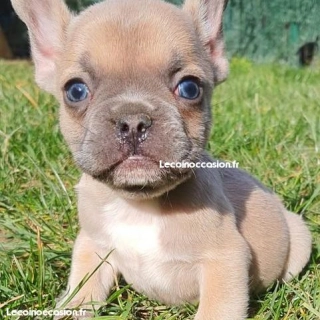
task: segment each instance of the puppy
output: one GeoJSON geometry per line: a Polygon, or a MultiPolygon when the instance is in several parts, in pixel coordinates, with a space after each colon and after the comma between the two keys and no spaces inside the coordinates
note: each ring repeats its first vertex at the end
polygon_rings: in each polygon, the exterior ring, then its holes
{"type": "Polygon", "coordinates": [[[224,51],[222,28],[224,0],[187,0],[182,8],[157,0],[109,0],[93,5],[78,15],[71,14],[62,0],[12,0],[16,12],[28,26],[37,82],[43,89],[53,94],[61,104],[60,121],[62,132],[83,175],[77,187],[79,214],[81,229],[74,246],[68,289],[61,303],[69,308],[93,301],[104,301],[114,283],[115,276],[121,274],[135,289],[151,298],[170,304],[200,301],[195,320],[229,320],[246,319],[249,291],[258,291],[268,286],[278,279],[288,281],[298,274],[307,263],[311,248],[311,235],[298,215],[288,212],[273,193],[246,173],[238,169],[186,168],[160,168],[159,162],[213,162],[205,150],[211,126],[211,98],[213,88],[227,77],[228,65],[224,51]],[[71,293],[88,274],[92,274],[75,296],[71,293]]]}

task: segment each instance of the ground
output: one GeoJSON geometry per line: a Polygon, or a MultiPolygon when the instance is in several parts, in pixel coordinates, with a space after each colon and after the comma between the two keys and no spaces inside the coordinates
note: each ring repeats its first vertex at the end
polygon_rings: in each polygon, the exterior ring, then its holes
{"type": "MultiPolygon", "coordinates": [[[[78,229],[76,214],[76,201],[73,187],[79,178],[79,174],[59,132],[58,121],[58,106],[52,97],[40,91],[34,83],[31,64],[25,62],[0,62],[0,318],[19,319],[6,315],[13,310],[41,310],[54,308],[54,300],[65,287],[70,265],[72,244],[78,229]]],[[[287,284],[275,284],[265,294],[251,297],[250,316],[257,320],[299,319],[312,320],[320,319],[320,127],[320,68],[299,69],[280,65],[255,65],[244,59],[233,59],[229,80],[216,89],[212,106],[214,123],[208,149],[215,157],[238,162],[240,167],[250,172],[279,194],[289,209],[303,216],[313,234],[313,251],[309,264],[298,278],[287,284]]],[[[168,307],[146,299],[120,281],[104,307],[101,319],[132,319],[136,320],[153,319],[191,319],[196,309],[194,306],[168,307]]]]}

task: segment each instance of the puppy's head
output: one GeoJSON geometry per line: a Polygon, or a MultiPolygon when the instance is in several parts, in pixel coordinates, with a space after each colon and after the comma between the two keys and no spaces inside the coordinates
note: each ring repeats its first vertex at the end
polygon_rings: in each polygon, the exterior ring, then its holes
{"type": "Polygon", "coordinates": [[[160,160],[168,162],[197,161],[206,143],[211,123],[210,107],[211,93],[214,86],[225,79],[228,71],[228,65],[224,55],[221,23],[225,0],[186,0],[182,9],[158,0],[107,0],[92,6],[77,16],[71,14],[62,0],[12,0],[16,12],[28,26],[37,82],[39,86],[55,95],[61,104],[60,122],[62,132],[72,151],[77,164],[85,172],[107,184],[127,197],[145,198],[158,196],[173,188],[191,175],[190,169],[159,168],[160,160]]]}

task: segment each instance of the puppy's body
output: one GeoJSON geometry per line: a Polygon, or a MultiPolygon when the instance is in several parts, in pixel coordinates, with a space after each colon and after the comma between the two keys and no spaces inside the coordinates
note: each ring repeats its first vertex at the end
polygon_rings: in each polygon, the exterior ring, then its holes
{"type": "Polygon", "coordinates": [[[55,95],[61,104],[60,121],[62,132],[73,153],[75,160],[84,173],[78,186],[80,232],[74,247],[71,273],[67,292],[61,303],[68,300],[72,292],[84,278],[94,270],[109,253],[108,263],[103,263],[68,304],[68,308],[92,301],[104,301],[114,283],[114,277],[120,274],[138,290],[155,299],[174,304],[186,302],[200,301],[196,320],[244,319],[246,315],[249,289],[259,291],[278,279],[289,280],[303,269],[310,254],[311,240],[309,231],[298,216],[286,211],[276,196],[247,174],[237,169],[159,169],[159,161],[174,162],[212,162],[204,150],[210,130],[211,118],[210,100],[213,87],[227,77],[227,62],[224,56],[221,25],[224,0],[187,0],[183,9],[155,0],[108,0],[91,7],[78,16],[72,16],[60,0],[13,0],[14,7],[29,28],[37,81],[43,88],[55,95]]]}
{"type": "MultiPolygon", "coordinates": [[[[194,177],[160,198],[141,201],[123,199],[107,186],[93,179],[89,175],[84,175],[77,187],[79,198],[79,214],[81,231],[75,247],[74,260],[81,261],[81,272],[69,284],[73,289],[89,270],[86,266],[96,255],[105,256],[114,249],[108,260],[112,266],[105,266],[99,270],[95,278],[109,288],[113,285],[114,276],[121,274],[134,288],[150,297],[169,304],[201,301],[201,291],[206,289],[208,302],[199,311],[197,319],[241,319],[245,317],[248,293],[248,282],[251,291],[259,291],[267,287],[276,279],[288,281],[302,269],[310,254],[310,237],[308,231],[300,217],[287,211],[276,196],[257,181],[244,172],[236,169],[201,169],[196,171],[194,177]],[[85,244],[85,249],[76,250],[81,244],[85,244]],[[88,247],[88,237],[93,245],[88,247]]],[[[75,303],[79,303],[89,295],[98,300],[105,300],[107,290],[95,295],[98,284],[94,279],[75,303]]],[[[213,161],[206,154],[203,161],[213,161]]]]}

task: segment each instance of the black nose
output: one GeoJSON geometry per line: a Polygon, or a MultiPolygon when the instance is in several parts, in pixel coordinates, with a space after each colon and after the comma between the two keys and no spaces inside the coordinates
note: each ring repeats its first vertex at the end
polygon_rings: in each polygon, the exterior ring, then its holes
{"type": "Polygon", "coordinates": [[[130,140],[130,142],[137,142],[139,143],[143,141],[147,138],[147,134],[149,129],[152,125],[152,121],[150,117],[144,114],[139,114],[137,115],[129,115],[123,117],[117,121],[117,127],[118,133],[121,139],[122,140],[126,141],[130,140]]]}

